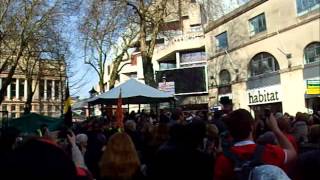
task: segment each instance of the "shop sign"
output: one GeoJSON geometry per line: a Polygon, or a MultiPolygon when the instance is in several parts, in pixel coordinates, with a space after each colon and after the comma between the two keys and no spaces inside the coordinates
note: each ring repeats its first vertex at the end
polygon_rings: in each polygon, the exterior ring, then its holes
{"type": "Polygon", "coordinates": [[[320,94],[320,80],[307,80],[307,93],[305,94],[311,94],[309,95],[316,94],[320,94]]]}
{"type": "Polygon", "coordinates": [[[175,82],[160,82],[158,85],[158,89],[161,91],[167,92],[173,95],[174,93],[175,95],[175,82]]]}
{"type": "Polygon", "coordinates": [[[267,87],[254,89],[250,90],[247,91],[248,104],[251,105],[265,104],[272,103],[281,102],[282,100],[281,89],[280,85],[274,85],[276,86],[271,86],[267,87]]]}

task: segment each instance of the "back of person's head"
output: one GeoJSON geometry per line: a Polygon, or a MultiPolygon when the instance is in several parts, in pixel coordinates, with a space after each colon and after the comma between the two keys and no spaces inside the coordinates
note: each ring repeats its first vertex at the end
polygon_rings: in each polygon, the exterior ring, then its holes
{"type": "Polygon", "coordinates": [[[156,145],[158,146],[164,143],[165,142],[169,139],[169,127],[168,125],[164,123],[161,123],[153,129],[153,134],[152,141],[152,145],[156,145]]]}
{"type": "Polygon", "coordinates": [[[124,179],[132,177],[139,169],[140,165],[140,161],[137,152],[133,143],[129,135],[125,133],[118,132],[111,136],[108,142],[105,150],[103,154],[101,159],[100,164],[101,177],[107,177],[113,179],[124,179]]]}
{"type": "Polygon", "coordinates": [[[230,113],[224,120],[228,130],[233,138],[237,141],[243,140],[249,137],[251,132],[253,131],[253,125],[254,121],[252,116],[251,115],[247,110],[243,109],[239,109],[230,113]]]}
{"type": "Polygon", "coordinates": [[[296,121],[300,121],[307,122],[309,118],[307,113],[303,113],[299,112],[296,114],[296,121]]]}
{"type": "Polygon", "coordinates": [[[171,118],[174,120],[178,120],[183,114],[182,109],[180,108],[176,108],[173,112],[171,118]]]}
{"type": "Polygon", "coordinates": [[[0,151],[3,150],[12,150],[14,144],[20,132],[19,131],[19,130],[13,127],[9,127],[1,130],[0,143],[0,151]]]}
{"type": "Polygon", "coordinates": [[[212,124],[208,124],[207,127],[207,137],[211,139],[214,139],[219,137],[219,131],[216,125],[212,124]]]}
{"type": "Polygon", "coordinates": [[[256,141],[257,141],[258,144],[265,145],[267,144],[278,145],[278,141],[275,135],[272,131],[268,131],[258,137],[256,141]]]}
{"type": "Polygon", "coordinates": [[[206,134],[206,126],[204,122],[197,120],[192,122],[186,126],[186,135],[187,139],[186,143],[187,143],[186,145],[191,147],[194,148],[198,147],[199,145],[202,141],[206,134]]]}
{"type": "Polygon", "coordinates": [[[290,121],[288,117],[282,116],[277,118],[278,125],[281,131],[288,133],[290,129],[290,124],[289,120],[290,121]]]}
{"type": "Polygon", "coordinates": [[[309,138],[310,143],[320,143],[320,125],[318,124],[314,125],[313,125],[310,127],[309,138]]]}
{"type": "Polygon", "coordinates": [[[80,145],[81,144],[82,145],[86,145],[88,140],[88,136],[85,134],[80,134],[76,135],[76,143],[80,145]]]}
{"type": "Polygon", "coordinates": [[[13,159],[12,168],[11,179],[17,179],[48,180],[70,180],[77,179],[76,167],[70,157],[59,147],[54,143],[48,140],[42,139],[31,139],[21,146],[14,151],[15,155],[13,159]]]}
{"type": "Polygon", "coordinates": [[[130,131],[136,131],[136,124],[133,120],[130,120],[126,121],[124,126],[125,130],[130,131]]]}

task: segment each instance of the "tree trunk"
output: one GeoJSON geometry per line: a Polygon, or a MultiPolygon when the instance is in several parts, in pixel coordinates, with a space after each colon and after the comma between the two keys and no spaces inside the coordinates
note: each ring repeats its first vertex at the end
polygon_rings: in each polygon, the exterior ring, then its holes
{"type": "Polygon", "coordinates": [[[143,55],[142,53],[143,69],[144,79],[146,84],[148,85],[156,88],[157,87],[156,84],[154,77],[154,71],[152,61],[152,57],[151,57],[147,55],[143,55]]]}

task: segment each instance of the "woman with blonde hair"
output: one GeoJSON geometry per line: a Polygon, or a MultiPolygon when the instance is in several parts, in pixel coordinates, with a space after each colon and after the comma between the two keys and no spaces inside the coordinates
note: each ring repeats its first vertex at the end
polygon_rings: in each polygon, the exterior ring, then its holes
{"type": "Polygon", "coordinates": [[[122,133],[118,132],[111,136],[108,142],[105,150],[102,156],[100,163],[100,172],[102,180],[128,180],[143,179],[142,174],[140,170],[140,161],[137,152],[133,143],[130,137],[127,133],[122,133]]]}

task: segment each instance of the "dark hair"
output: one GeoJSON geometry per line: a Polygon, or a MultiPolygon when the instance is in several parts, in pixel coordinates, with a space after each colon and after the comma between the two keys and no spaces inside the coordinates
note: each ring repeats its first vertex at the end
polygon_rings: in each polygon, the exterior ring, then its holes
{"type": "Polygon", "coordinates": [[[40,179],[53,180],[72,180],[77,179],[76,168],[73,162],[62,149],[52,142],[48,140],[40,139],[31,139],[19,148],[15,150],[15,155],[12,165],[12,169],[11,179],[32,179],[36,180],[40,179]]]}
{"type": "Polygon", "coordinates": [[[232,112],[224,119],[228,130],[233,138],[237,141],[242,140],[248,138],[253,129],[252,128],[254,121],[251,115],[247,110],[243,109],[239,109],[232,112]]]}

